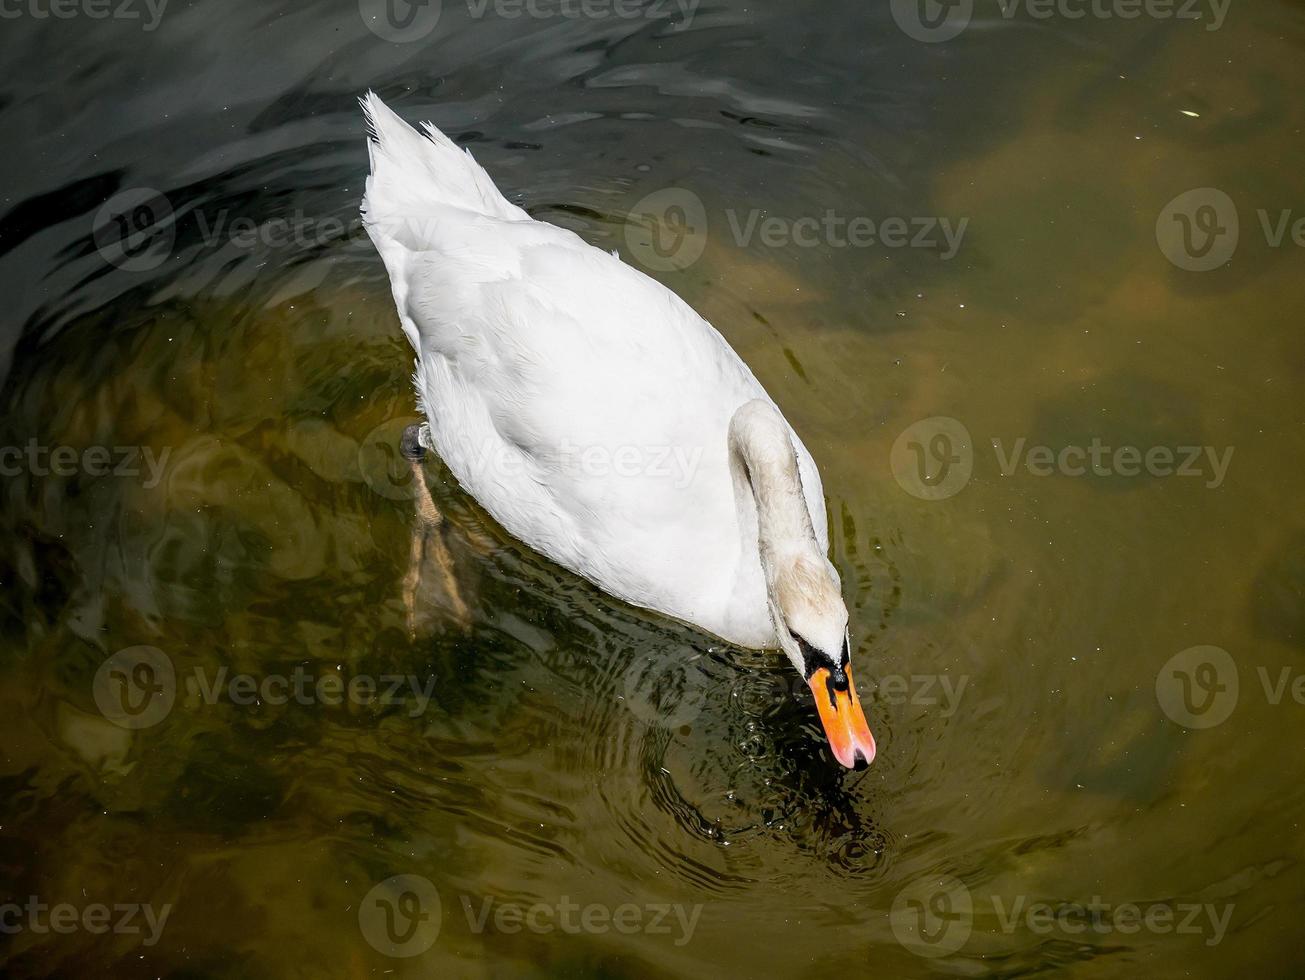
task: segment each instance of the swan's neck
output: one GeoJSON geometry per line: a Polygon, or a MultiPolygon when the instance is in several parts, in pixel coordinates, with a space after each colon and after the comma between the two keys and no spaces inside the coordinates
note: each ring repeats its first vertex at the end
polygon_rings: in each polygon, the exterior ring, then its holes
{"type": "Polygon", "coordinates": [[[774,407],[758,399],[747,403],[736,411],[729,428],[729,456],[744,555],[758,549],[769,595],[774,596],[775,572],[787,559],[821,555],[812,524],[798,468],[796,453],[785,422],[774,407]]]}

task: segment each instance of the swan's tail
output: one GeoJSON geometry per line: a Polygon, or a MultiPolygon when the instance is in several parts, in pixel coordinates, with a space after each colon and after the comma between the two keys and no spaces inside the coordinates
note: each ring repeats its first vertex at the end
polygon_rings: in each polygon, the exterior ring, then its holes
{"type": "Polygon", "coordinates": [[[414,129],[388,107],[373,91],[359,99],[366,115],[369,132],[368,144],[371,168],[361,209],[368,227],[387,226],[426,216],[449,207],[511,220],[527,216],[503,197],[487,173],[476,163],[469,152],[461,149],[429,122],[423,124],[424,134],[414,129]]]}

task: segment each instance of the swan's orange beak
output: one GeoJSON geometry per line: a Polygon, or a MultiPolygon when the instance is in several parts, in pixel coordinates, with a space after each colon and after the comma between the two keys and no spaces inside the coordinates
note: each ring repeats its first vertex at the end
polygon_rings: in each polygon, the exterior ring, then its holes
{"type": "Polygon", "coordinates": [[[827,667],[816,670],[809,681],[823,726],[835,758],[845,767],[859,769],[867,767],[874,759],[876,750],[875,743],[853,685],[850,664],[842,672],[846,682],[845,687],[839,687],[827,667]]]}

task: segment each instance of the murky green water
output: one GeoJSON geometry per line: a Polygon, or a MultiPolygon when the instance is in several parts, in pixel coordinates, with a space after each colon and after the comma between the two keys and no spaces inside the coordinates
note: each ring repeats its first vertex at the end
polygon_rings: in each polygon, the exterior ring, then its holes
{"type": "Polygon", "coordinates": [[[0,961],[7,976],[456,977],[1289,976],[1299,964],[1304,800],[1295,757],[1305,724],[1305,557],[1302,284],[1305,22],[1299,3],[1234,2],[1218,20],[1040,17],[983,3],[959,37],[930,44],[901,29],[886,4],[723,2],[668,17],[529,16],[447,1],[430,33],[385,41],[350,4],[174,4],[156,22],[17,14],[0,24],[1,160],[0,537],[0,961]],[[413,560],[414,490],[391,450],[412,410],[410,363],[380,263],[355,218],[367,163],[357,96],[372,86],[410,121],[430,118],[470,147],[513,201],[653,271],[722,329],[778,401],[821,465],[864,703],[881,748],[873,768],[854,774],[833,765],[805,689],[778,656],[747,652],[613,601],[507,538],[432,460],[425,474],[444,521],[413,560]],[[670,187],[701,203],[645,227],[642,200],[670,187]],[[874,243],[845,244],[856,218],[874,220],[874,243]],[[659,263],[646,231],[684,260],[659,263]]]}

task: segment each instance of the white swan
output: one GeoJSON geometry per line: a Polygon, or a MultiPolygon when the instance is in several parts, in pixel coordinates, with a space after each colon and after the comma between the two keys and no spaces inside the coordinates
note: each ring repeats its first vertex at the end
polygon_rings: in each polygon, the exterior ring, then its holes
{"type": "Polygon", "coordinates": [[[367,229],[387,268],[402,328],[417,353],[415,383],[427,424],[421,441],[437,452],[460,483],[511,535],[622,600],[667,614],[746,648],[781,648],[811,686],[833,753],[844,766],[869,765],[876,748],[852,684],[846,611],[836,570],[826,556],[828,540],[821,482],[813,459],[745,364],[715,329],[664,286],[566,230],[535,220],[503,197],[483,169],[429,122],[418,134],[371,92],[361,101],[369,121],[371,170],[362,207],[367,229]]]}

